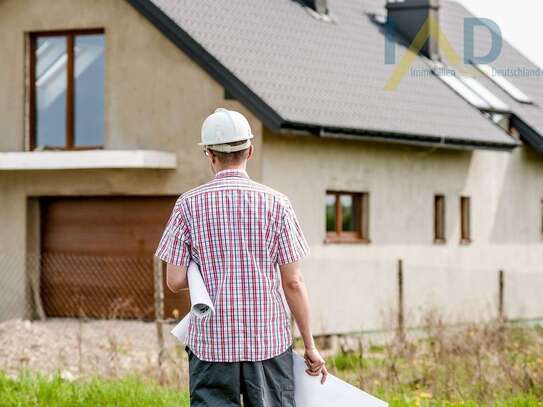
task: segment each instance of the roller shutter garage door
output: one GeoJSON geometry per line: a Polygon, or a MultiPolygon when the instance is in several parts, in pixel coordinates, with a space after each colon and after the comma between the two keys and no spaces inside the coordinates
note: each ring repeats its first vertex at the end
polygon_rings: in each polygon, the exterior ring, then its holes
{"type": "MultiPolygon", "coordinates": [[[[153,255],[175,202],[175,197],[124,197],[47,198],[41,200],[42,244],[41,269],[41,296],[45,313],[52,317],[129,318],[154,319],[154,288],[153,255]]],[[[187,293],[174,294],[164,285],[164,304],[166,317],[172,316],[177,309],[182,317],[188,310],[189,302],[187,293]]]]}

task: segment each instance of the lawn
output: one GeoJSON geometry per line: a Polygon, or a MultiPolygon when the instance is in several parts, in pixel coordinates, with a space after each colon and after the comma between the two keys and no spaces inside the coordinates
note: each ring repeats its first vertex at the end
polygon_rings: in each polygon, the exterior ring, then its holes
{"type": "Polygon", "coordinates": [[[155,384],[145,382],[141,379],[136,377],[112,380],[100,379],[93,379],[77,382],[66,381],[59,377],[47,378],[43,376],[24,374],[15,379],[11,379],[4,375],[0,375],[0,403],[1,407],[52,406],[58,407],[79,406],[158,406],[189,406],[187,393],[162,388],[155,384]]]}
{"type": "MultiPolygon", "coordinates": [[[[373,343],[368,337],[360,337],[360,342],[356,349],[346,349],[326,359],[331,373],[390,403],[390,407],[485,406],[510,407],[543,407],[543,327],[506,325],[495,322],[460,326],[447,326],[437,319],[429,319],[417,335],[398,335],[390,340],[373,343]]],[[[64,380],[59,376],[34,373],[23,373],[14,379],[0,372],[0,406],[189,406],[186,382],[181,380],[179,375],[163,375],[162,386],[157,385],[157,372],[137,376],[112,378],[85,378],[74,380],[64,380]]],[[[185,355],[180,350],[180,354],[172,353],[171,365],[177,373],[185,355]]]]}
{"type": "Polygon", "coordinates": [[[503,325],[496,321],[482,324],[472,324],[460,326],[447,326],[438,319],[430,317],[417,335],[399,336],[383,344],[366,344],[353,351],[339,353],[327,359],[327,364],[331,373],[389,402],[391,407],[418,406],[483,406],[520,407],[543,406],[543,326],[503,325]]]}
{"type": "MultiPolygon", "coordinates": [[[[167,389],[145,382],[141,379],[133,378],[117,379],[113,380],[93,379],[80,382],[72,382],[64,380],[59,377],[47,378],[43,376],[29,375],[23,375],[16,379],[10,379],[4,375],[0,375],[0,403],[1,407],[30,406],[53,406],[57,407],[80,406],[189,406],[187,393],[167,389]]],[[[435,400],[428,400],[428,393],[413,391],[408,394],[396,395],[389,394],[386,398],[390,403],[390,407],[432,406],[453,406],[474,407],[483,405],[473,400],[450,402],[435,400]]],[[[526,395],[519,395],[493,401],[492,405],[498,407],[537,407],[542,405],[535,396],[526,395]]]]}

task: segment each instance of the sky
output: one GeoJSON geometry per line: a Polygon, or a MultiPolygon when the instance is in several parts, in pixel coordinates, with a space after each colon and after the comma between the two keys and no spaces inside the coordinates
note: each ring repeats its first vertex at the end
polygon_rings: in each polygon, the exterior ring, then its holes
{"type": "Polygon", "coordinates": [[[543,47],[542,43],[543,35],[543,0],[537,0],[455,0],[463,5],[478,17],[482,17],[491,19],[497,23],[501,30],[504,38],[526,56],[540,67],[543,67],[543,47]]]}

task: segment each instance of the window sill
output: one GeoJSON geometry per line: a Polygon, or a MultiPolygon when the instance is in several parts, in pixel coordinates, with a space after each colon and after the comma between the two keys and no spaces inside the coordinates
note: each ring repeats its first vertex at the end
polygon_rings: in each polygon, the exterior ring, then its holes
{"type": "Polygon", "coordinates": [[[326,237],[324,241],[325,244],[360,244],[369,245],[371,242],[371,240],[367,239],[348,237],[335,237],[329,236],[331,237],[326,237]]]}
{"type": "Polygon", "coordinates": [[[0,171],[39,170],[62,170],[85,169],[176,169],[177,165],[175,153],[151,150],[64,150],[62,151],[4,152],[0,153],[0,171]]]}

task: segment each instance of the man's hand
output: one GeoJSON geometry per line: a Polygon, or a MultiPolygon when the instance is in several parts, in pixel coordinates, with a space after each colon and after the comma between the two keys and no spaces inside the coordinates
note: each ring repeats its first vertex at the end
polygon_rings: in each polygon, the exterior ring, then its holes
{"type": "Polygon", "coordinates": [[[305,348],[304,358],[307,366],[306,373],[312,376],[318,376],[322,374],[321,384],[324,384],[328,375],[327,369],[325,365],[325,361],[315,347],[305,348]]]}

